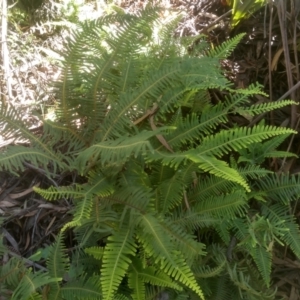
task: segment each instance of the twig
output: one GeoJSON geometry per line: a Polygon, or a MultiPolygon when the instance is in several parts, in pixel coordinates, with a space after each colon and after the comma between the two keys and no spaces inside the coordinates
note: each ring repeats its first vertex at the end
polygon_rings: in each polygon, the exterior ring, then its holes
{"type": "MultiPolygon", "coordinates": [[[[287,35],[287,26],[286,21],[287,23],[286,10],[286,1],[284,0],[279,0],[278,4],[277,5],[278,15],[280,26],[282,41],[284,52],[285,61],[286,67],[286,71],[288,83],[289,88],[291,89],[293,85],[293,80],[290,61],[289,49],[287,35]]],[[[292,105],[291,108],[291,128],[295,128],[297,116],[297,110],[296,105],[292,105]]],[[[294,90],[291,94],[291,99],[295,101],[295,93],[294,90]]]]}
{"type": "Polygon", "coordinates": [[[9,255],[13,256],[19,259],[24,261],[27,264],[43,271],[48,272],[48,269],[42,266],[41,265],[34,262],[15,253],[15,252],[8,250],[9,255]]]}
{"type": "MultiPolygon", "coordinates": [[[[6,82],[7,92],[9,98],[12,98],[12,91],[11,76],[9,60],[9,53],[7,45],[7,2],[6,0],[2,0],[2,31],[1,36],[2,44],[1,42],[2,50],[2,56],[3,66],[4,78],[6,82]]],[[[4,96],[3,98],[4,104],[7,104],[4,96]]]]}
{"type": "Polygon", "coordinates": [[[187,197],[185,189],[183,193],[185,203],[188,211],[190,212],[190,208],[187,197]]]}
{"type": "MultiPolygon", "coordinates": [[[[174,153],[174,152],[165,139],[161,134],[157,134],[156,136],[159,141],[160,141],[163,146],[171,152],[174,153]]],[[[150,123],[150,125],[153,131],[157,129],[157,128],[154,122],[154,115],[151,115],[149,119],[150,123]]]]}
{"type": "Polygon", "coordinates": [[[155,103],[154,102],[153,108],[148,110],[147,111],[144,115],[132,123],[135,125],[139,124],[141,122],[148,117],[154,114],[155,114],[158,109],[158,105],[155,103]]]}

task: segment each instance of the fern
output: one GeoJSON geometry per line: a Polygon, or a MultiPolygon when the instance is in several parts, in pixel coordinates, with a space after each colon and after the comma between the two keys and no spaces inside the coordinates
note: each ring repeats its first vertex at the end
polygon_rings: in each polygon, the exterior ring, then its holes
{"type": "MultiPolygon", "coordinates": [[[[255,115],[296,103],[289,101],[251,105],[250,96],[264,93],[258,83],[246,89],[234,90],[222,73],[219,62],[230,54],[244,35],[239,35],[211,51],[203,37],[190,53],[187,48],[194,42],[193,38],[174,38],[172,34],[176,19],[169,24],[159,23],[159,9],[148,8],[139,15],[115,14],[81,24],[68,41],[61,70],[62,77],[55,83],[57,98],[56,120],[50,121],[40,118],[44,125],[42,134],[37,135],[28,130],[28,125],[14,109],[1,106],[0,124],[6,137],[25,140],[27,145],[1,148],[0,167],[18,175],[23,169],[26,161],[45,171],[46,176],[53,177],[59,172],[75,174],[73,183],[47,187],[35,187],[35,191],[48,201],[70,200],[72,220],[64,224],[54,244],[47,248],[46,270],[38,272],[29,270],[21,258],[11,258],[9,262],[0,267],[0,288],[15,298],[38,299],[42,296],[51,299],[153,299],[165,294],[171,299],[221,299],[230,295],[237,299],[272,298],[275,292],[271,284],[272,250],[279,244],[287,246],[300,258],[299,228],[287,206],[299,197],[299,176],[276,175],[261,165],[267,157],[287,157],[293,155],[277,149],[289,135],[296,133],[291,129],[260,124],[253,127],[240,127],[232,122],[232,114],[255,115]],[[68,256],[62,235],[67,229],[75,234],[76,250],[68,256]],[[210,98],[210,87],[227,92],[223,102],[213,104],[210,98]]],[[[7,254],[4,245],[0,250],[7,254]]]]}

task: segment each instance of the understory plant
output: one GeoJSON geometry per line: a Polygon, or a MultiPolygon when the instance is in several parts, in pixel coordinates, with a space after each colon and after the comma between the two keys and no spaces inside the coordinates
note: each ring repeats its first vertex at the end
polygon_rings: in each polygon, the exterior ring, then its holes
{"type": "MultiPolygon", "coordinates": [[[[159,10],[149,8],[137,15],[116,14],[81,24],[80,29],[73,33],[66,46],[60,80],[56,83],[57,95],[56,120],[43,119],[43,131],[40,135],[32,133],[20,114],[12,107],[1,105],[0,124],[5,136],[29,140],[30,146],[13,145],[1,150],[0,167],[13,173],[20,173],[25,169],[24,161],[44,170],[50,180],[56,173],[73,173],[74,183],[64,186],[36,187],[35,191],[49,201],[69,199],[73,202],[72,220],[64,225],[54,244],[43,251],[43,257],[47,259],[46,270],[36,271],[26,268],[24,262],[14,258],[0,268],[0,288],[7,293],[12,292],[12,299],[159,299],[165,296],[172,299],[274,299],[275,291],[271,278],[273,250],[279,246],[286,246],[300,258],[299,228],[290,210],[291,203],[298,198],[300,190],[300,177],[274,173],[264,168],[265,159],[294,156],[276,148],[294,131],[287,128],[260,124],[242,127],[232,121],[234,115],[251,117],[295,103],[288,100],[251,105],[251,95],[263,94],[259,85],[251,85],[248,89],[235,90],[222,73],[220,61],[228,56],[244,35],[239,35],[211,50],[202,36],[177,38],[172,35],[178,19],[165,24],[159,21],[159,10]],[[71,255],[67,255],[63,235],[70,230],[75,234],[77,246],[71,255]],[[211,90],[221,90],[224,97],[218,101],[211,99],[211,90]]],[[[28,259],[38,260],[36,255],[28,259]]]]}

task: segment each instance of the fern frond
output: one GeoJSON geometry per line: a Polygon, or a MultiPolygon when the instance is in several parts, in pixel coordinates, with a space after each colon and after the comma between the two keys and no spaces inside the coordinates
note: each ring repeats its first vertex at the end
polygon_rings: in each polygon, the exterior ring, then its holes
{"type": "Polygon", "coordinates": [[[268,288],[270,285],[271,276],[272,257],[272,253],[263,247],[259,245],[257,245],[253,250],[252,248],[251,254],[265,283],[268,288]]]}
{"type": "Polygon", "coordinates": [[[245,35],[245,33],[240,33],[242,34],[239,34],[229,40],[224,42],[219,46],[214,49],[213,49],[208,52],[208,56],[212,57],[216,57],[220,59],[224,59],[228,57],[245,35]]]}
{"type": "MultiPolygon", "coordinates": [[[[202,176],[201,179],[196,179],[195,181],[194,188],[190,190],[190,191],[187,196],[188,196],[189,202],[193,204],[194,206],[194,203],[198,203],[198,201],[205,200],[209,197],[213,196],[217,196],[221,194],[225,194],[229,191],[237,188],[238,187],[237,183],[228,180],[224,178],[216,177],[212,175],[205,176],[207,177],[202,176]]],[[[243,175],[243,173],[239,171],[240,175],[244,176],[243,175]]]]}
{"type": "Polygon", "coordinates": [[[26,269],[22,261],[16,258],[12,257],[9,261],[0,268],[0,282],[6,282],[7,284],[15,287],[18,286],[20,280],[19,275],[23,273],[24,274],[26,273],[26,269]]]}
{"type": "Polygon", "coordinates": [[[100,161],[102,165],[109,163],[111,164],[116,162],[121,163],[125,163],[128,158],[132,155],[136,157],[141,154],[145,153],[148,151],[152,151],[151,143],[147,140],[159,132],[149,131],[147,132],[142,132],[134,136],[128,137],[121,137],[116,139],[103,142],[94,145],[86,149],[79,154],[77,161],[79,168],[82,172],[85,168],[87,163],[93,158],[92,162],[94,160],[100,161]]]}
{"type": "MultiPolygon", "coordinates": [[[[16,139],[20,138],[23,140],[30,140],[33,135],[33,134],[28,128],[30,127],[23,119],[20,113],[12,106],[5,105],[1,104],[0,111],[0,117],[1,135],[7,138],[12,138],[16,139]]],[[[33,138],[36,139],[36,137],[33,138]]]]}
{"type": "Polygon", "coordinates": [[[288,245],[298,258],[300,255],[300,232],[299,227],[296,223],[293,217],[288,214],[288,208],[278,203],[268,207],[264,205],[262,211],[266,218],[270,220],[270,222],[276,230],[275,233],[279,240],[283,241],[287,245],[288,245]]]}
{"type": "Polygon", "coordinates": [[[256,179],[258,179],[267,176],[267,175],[272,173],[273,172],[269,171],[266,169],[253,164],[250,164],[243,167],[238,168],[238,170],[239,174],[245,178],[256,179]]]}
{"type": "Polygon", "coordinates": [[[172,216],[172,219],[173,223],[185,228],[190,232],[192,232],[202,228],[214,226],[218,223],[219,223],[219,220],[214,217],[210,215],[201,214],[201,212],[196,211],[193,206],[190,211],[175,211],[172,216]]]}
{"type": "Polygon", "coordinates": [[[185,258],[188,264],[193,263],[200,255],[204,255],[205,253],[204,249],[205,245],[195,240],[194,236],[193,236],[187,232],[177,224],[166,218],[160,222],[161,227],[164,232],[172,238],[172,241],[175,246],[182,254],[185,258]]]}
{"type": "Polygon", "coordinates": [[[129,287],[133,290],[132,294],[132,298],[135,300],[144,300],[146,292],[145,291],[145,283],[139,275],[139,271],[140,271],[138,268],[137,262],[133,261],[133,262],[130,267],[130,271],[128,277],[128,283],[129,287]]]}
{"type": "Polygon", "coordinates": [[[185,153],[179,153],[181,152],[173,153],[169,154],[169,153],[157,151],[155,151],[152,153],[148,152],[146,156],[145,157],[146,162],[148,163],[159,162],[161,161],[161,164],[165,166],[168,166],[176,170],[182,163],[186,162],[187,159],[185,153]]]}
{"type": "Polygon", "coordinates": [[[200,146],[198,146],[196,151],[200,154],[203,155],[207,154],[212,155],[221,156],[228,153],[233,150],[237,151],[243,148],[246,148],[249,144],[261,142],[261,141],[277,135],[283,135],[295,133],[295,130],[279,127],[258,125],[251,128],[241,127],[243,128],[236,128],[228,130],[223,130],[213,136],[209,136],[203,140],[200,146]]]}
{"type": "Polygon", "coordinates": [[[146,207],[147,207],[149,202],[153,199],[154,195],[149,179],[142,166],[135,161],[131,160],[130,164],[126,170],[120,174],[118,182],[118,189],[113,195],[110,201],[114,202],[116,198],[117,199],[116,203],[121,203],[126,206],[142,211],[145,211],[146,207]]]}
{"type": "Polygon", "coordinates": [[[204,299],[203,293],[201,289],[198,285],[190,269],[187,265],[185,261],[180,252],[174,250],[174,246],[172,243],[171,238],[163,234],[161,226],[156,218],[148,214],[149,215],[142,215],[140,218],[140,226],[143,224],[142,228],[144,233],[139,235],[139,239],[143,245],[146,252],[155,259],[155,263],[159,263],[161,265],[161,269],[168,275],[171,275],[176,280],[190,288],[202,299],[204,299]]]}
{"type": "Polygon", "coordinates": [[[103,142],[110,138],[121,134],[132,125],[130,123],[138,118],[136,113],[139,107],[143,109],[152,107],[155,102],[156,104],[167,88],[173,86],[175,82],[179,80],[180,69],[178,65],[175,65],[171,68],[165,69],[161,71],[158,71],[150,75],[147,81],[142,83],[138,89],[131,93],[121,94],[117,105],[109,111],[103,123],[104,134],[100,140],[103,142]],[[131,120],[127,119],[131,116],[131,120]],[[127,118],[123,117],[127,115],[127,118]]]}
{"type": "MultiPolygon", "coordinates": [[[[197,140],[201,140],[205,136],[212,133],[216,126],[227,121],[227,115],[228,111],[224,106],[220,104],[213,107],[206,111],[204,111],[200,119],[195,113],[185,118],[178,119],[174,125],[176,126],[176,129],[166,136],[169,144],[173,146],[177,147],[182,144],[186,144],[189,142],[194,142],[197,140]]],[[[160,150],[164,147],[160,145],[156,150],[160,150]]]]}
{"type": "Polygon", "coordinates": [[[31,295],[37,291],[37,289],[41,287],[50,283],[59,281],[63,278],[52,278],[47,274],[46,273],[38,272],[32,273],[28,272],[24,274],[19,282],[19,284],[14,291],[12,295],[11,300],[26,299],[28,299],[31,295]]]}
{"type": "Polygon", "coordinates": [[[82,187],[78,185],[75,186],[55,187],[52,186],[46,190],[38,187],[34,187],[34,191],[41,195],[44,198],[49,201],[54,201],[63,198],[81,198],[83,195],[82,187]]]}
{"type": "Polygon", "coordinates": [[[246,209],[248,206],[247,202],[247,198],[244,192],[238,190],[230,193],[226,195],[216,196],[210,197],[204,200],[198,202],[195,206],[195,210],[200,214],[207,214],[218,217],[219,220],[222,217],[233,218],[237,215],[241,216],[245,215],[246,209]]]}
{"type": "Polygon", "coordinates": [[[193,267],[193,271],[195,275],[196,278],[208,278],[218,276],[224,269],[226,265],[226,260],[224,260],[220,265],[212,268],[211,267],[207,265],[201,266],[197,266],[193,267]]]}
{"type": "MultiPolygon", "coordinates": [[[[47,260],[48,274],[53,278],[63,278],[63,277],[68,270],[69,264],[69,262],[64,252],[63,239],[63,234],[59,234],[57,238],[55,243],[49,248],[49,255],[47,260]]],[[[50,288],[49,297],[54,300],[58,300],[61,298],[60,289],[58,282],[55,282],[50,284],[49,285],[50,288]]]]}
{"type": "Polygon", "coordinates": [[[232,111],[234,112],[232,113],[238,113],[242,115],[245,114],[252,116],[253,116],[267,112],[284,107],[290,105],[298,105],[299,103],[292,100],[283,100],[279,101],[264,103],[252,105],[251,106],[246,108],[244,107],[238,107],[232,111]]]}
{"type": "Polygon", "coordinates": [[[244,187],[247,191],[250,191],[250,188],[248,184],[244,178],[234,169],[230,168],[228,164],[225,161],[216,159],[215,157],[207,155],[203,155],[196,150],[192,150],[187,154],[186,155],[187,158],[198,164],[198,167],[206,172],[207,172],[214,175],[237,183],[244,187]]]}
{"type": "Polygon", "coordinates": [[[22,146],[9,146],[1,152],[0,163],[2,169],[16,174],[17,171],[22,171],[25,169],[23,163],[28,161],[37,167],[41,167],[50,174],[50,163],[53,170],[54,174],[57,170],[62,168],[66,170],[68,169],[64,161],[65,156],[51,152],[51,156],[47,153],[37,148],[30,148],[22,146]]]}
{"type": "Polygon", "coordinates": [[[66,283],[61,289],[61,292],[63,299],[69,300],[76,299],[82,299],[101,300],[103,299],[103,295],[101,291],[101,288],[99,280],[99,276],[90,276],[86,281],[84,277],[80,279],[66,283]]]}
{"type": "Polygon", "coordinates": [[[279,175],[275,174],[271,174],[258,181],[256,184],[260,190],[266,194],[268,198],[282,203],[288,203],[299,198],[300,190],[300,175],[293,175],[291,176],[283,174],[279,175]]]}
{"type": "Polygon", "coordinates": [[[159,212],[164,213],[165,213],[181,203],[185,186],[182,180],[182,175],[178,172],[176,172],[172,177],[163,181],[157,186],[156,193],[155,206],[159,212]]]}
{"type": "Polygon", "coordinates": [[[95,259],[100,260],[102,259],[104,251],[104,248],[101,248],[97,246],[93,246],[95,247],[84,248],[86,249],[84,251],[88,254],[94,257],[95,259]]]}
{"type": "Polygon", "coordinates": [[[73,151],[79,150],[77,149],[81,149],[86,145],[87,141],[86,137],[81,133],[77,126],[71,127],[67,127],[63,124],[57,121],[53,122],[49,120],[43,120],[43,135],[48,137],[47,144],[50,146],[55,146],[58,142],[60,146],[67,146],[67,148],[73,151]]]}
{"type": "Polygon", "coordinates": [[[237,265],[236,264],[232,267],[234,268],[227,267],[227,270],[232,282],[233,282],[235,286],[237,286],[240,292],[241,298],[242,300],[246,295],[246,297],[250,297],[258,299],[274,299],[274,298],[276,291],[269,289],[257,291],[251,284],[251,279],[249,275],[245,275],[242,271],[239,270],[237,265]]]}
{"type": "Polygon", "coordinates": [[[73,212],[74,215],[73,220],[65,224],[61,231],[63,231],[70,227],[74,227],[78,226],[79,227],[85,220],[89,219],[91,213],[93,201],[93,197],[90,195],[85,194],[83,198],[80,199],[80,202],[77,202],[73,212]]]}
{"type": "Polygon", "coordinates": [[[128,278],[129,285],[134,291],[132,294],[133,299],[141,300],[145,299],[145,283],[149,283],[153,285],[164,287],[169,287],[178,290],[182,290],[182,287],[175,282],[168,276],[162,272],[157,271],[155,267],[148,267],[144,268],[141,260],[137,258],[133,258],[133,261],[130,267],[131,272],[129,274],[129,280],[128,278]]]}
{"type": "Polygon", "coordinates": [[[118,288],[131,262],[130,256],[134,256],[136,251],[135,247],[135,243],[133,237],[133,231],[129,228],[124,227],[113,235],[108,238],[108,242],[104,250],[102,267],[101,270],[101,282],[103,294],[103,297],[108,300],[114,299],[114,295],[118,288]]]}

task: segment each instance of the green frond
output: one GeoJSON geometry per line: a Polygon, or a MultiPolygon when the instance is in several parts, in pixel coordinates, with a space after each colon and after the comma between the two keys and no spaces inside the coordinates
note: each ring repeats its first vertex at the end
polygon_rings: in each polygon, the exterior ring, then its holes
{"type": "Polygon", "coordinates": [[[128,282],[130,287],[133,289],[132,298],[139,300],[145,299],[146,294],[145,283],[149,283],[153,285],[164,287],[169,287],[176,290],[182,290],[182,287],[175,282],[168,276],[162,272],[158,271],[153,267],[143,267],[142,261],[137,258],[133,258],[132,265],[131,263],[128,282]]]}
{"type": "MultiPolygon", "coordinates": [[[[59,234],[57,238],[55,243],[49,248],[49,255],[47,260],[48,274],[53,278],[59,278],[62,280],[63,277],[68,270],[69,264],[69,262],[64,251],[65,250],[63,244],[63,235],[59,234]]],[[[50,289],[49,296],[51,299],[55,300],[55,299],[59,300],[61,296],[60,291],[60,287],[58,282],[54,282],[49,284],[50,289]]]]}
{"type": "Polygon", "coordinates": [[[61,292],[63,299],[70,300],[74,299],[79,300],[79,299],[100,300],[105,299],[102,294],[100,285],[99,276],[91,276],[86,280],[83,278],[73,281],[67,283],[61,288],[61,292]]]}
{"type": "Polygon", "coordinates": [[[168,179],[174,175],[174,169],[168,166],[160,164],[161,163],[153,163],[152,166],[152,171],[150,175],[150,181],[153,187],[157,187],[158,184],[163,181],[168,179]]]}
{"type": "Polygon", "coordinates": [[[121,137],[116,139],[103,142],[96,144],[86,149],[79,154],[77,161],[79,168],[82,173],[85,168],[87,164],[96,160],[101,162],[102,165],[108,164],[112,164],[116,162],[120,164],[125,163],[126,161],[131,155],[136,157],[148,151],[152,151],[151,143],[147,140],[159,132],[152,132],[142,132],[134,136],[128,137],[129,136],[121,137]]]}
{"type": "Polygon", "coordinates": [[[114,188],[112,184],[106,176],[99,171],[99,173],[96,169],[95,171],[90,171],[88,175],[89,175],[89,180],[88,184],[84,185],[82,185],[85,195],[89,196],[90,195],[96,195],[102,197],[106,197],[110,195],[114,192],[114,188]]]}
{"type": "Polygon", "coordinates": [[[139,211],[140,212],[145,212],[146,209],[149,203],[153,197],[153,192],[150,190],[142,186],[129,185],[129,186],[120,187],[117,192],[113,194],[113,196],[109,199],[112,203],[121,204],[125,206],[125,207],[123,211],[123,216],[125,216],[126,210],[128,208],[139,211]]]}
{"type": "Polygon", "coordinates": [[[179,152],[170,154],[166,152],[154,151],[153,153],[149,152],[147,154],[145,157],[145,159],[147,163],[161,161],[162,165],[166,166],[170,166],[172,168],[176,169],[180,166],[179,165],[183,163],[187,160],[186,155],[184,152],[182,153],[179,152]]]}
{"type": "Polygon", "coordinates": [[[30,273],[32,272],[26,272],[21,278],[18,285],[14,291],[12,295],[11,300],[27,299],[31,296],[30,295],[36,292],[38,288],[47,284],[61,280],[61,278],[51,278],[48,274],[40,272],[30,273]]]}
{"type": "Polygon", "coordinates": [[[224,42],[219,46],[214,49],[213,49],[208,52],[208,56],[212,57],[216,57],[220,59],[224,59],[228,57],[236,47],[245,35],[245,33],[240,33],[242,34],[239,34],[229,40],[224,42]]]}
{"type": "Polygon", "coordinates": [[[248,162],[251,164],[261,164],[266,158],[271,157],[295,157],[295,155],[289,152],[283,151],[277,151],[276,149],[288,136],[288,134],[284,135],[275,136],[268,140],[261,143],[256,143],[249,145],[247,149],[241,149],[239,152],[241,156],[239,158],[238,162],[248,162]]]}
{"type": "Polygon", "coordinates": [[[131,263],[131,259],[130,257],[135,255],[135,245],[133,237],[133,232],[131,228],[125,227],[121,229],[108,238],[108,242],[104,249],[103,260],[101,271],[101,282],[103,294],[104,299],[110,300],[114,299],[114,295],[118,288],[122,280],[125,275],[128,268],[131,263]]]}
{"type": "Polygon", "coordinates": [[[180,68],[177,64],[161,71],[157,71],[149,75],[148,80],[144,82],[133,92],[128,92],[125,94],[121,94],[118,102],[108,113],[102,125],[105,133],[100,140],[103,142],[124,132],[131,126],[130,122],[133,122],[140,117],[136,114],[140,109],[144,110],[152,107],[155,103],[157,104],[161,96],[168,87],[172,87],[175,82],[179,80],[180,68]]]}
{"type": "Polygon", "coordinates": [[[172,242],[175,246],[182,254],[186,259],[187,263],[194,262],[194,260],[200,256],[205,254],[204,247],[206,246],[202,243],[196,241],[195,237],[184,230],[184,229],[174,222],[169,219],[165,218],[160,221],[161,229],[170,237],[172,242]]]}
{"type": "MultiPolygon", "coordinates": [[[[200,119],[196,114],[192,114],[185,118],[179,118],[175,124],[176,129],[166,136],[168,143],[172,146],[177,147],[183,144],[184,145],[188,143],[203,139],[203,137],[213,132],[213,131],[218,125],[227,121],[227,114],[228,112],[224,106],[220,104],[213,107],[203,113],[200,119]]],[[[155,150],[160,150],[164,147],[160,146],[155,150]]]]}
{"type": "Polygon", "coordinates": [[[130,267],[130,271],[128,277],[128,283],[129,287],[133,290],[132,294],[132,298],[135,300],[144,300],[146,292],[145,291],[145,283],[139,275],[140,274],[138,273],[142,271],[137,268],[140,267],[141,267],[142,270],[142,265],[140,266],[137,265],[137,262],[133,261],[133,262],[130,267]]]}
{"type": "Polygon", "coordinates": [[[218,276],[212,280],[208,279],[209,280],[205,280],[210,287],[211,293],[210,297],[212,298],[210,299],[218,300],[231,299],[241,300],[240,296],[237,290],[237,289],[231,281],[229,277],[230,276],[223,275],[219,276],[218,276]]]}
{"type": "Polygon", "coordinates": [[[75,185],[73,186],[68,186],[54,187],[52,186],[46,190],[38,187],[34,187],[34,191],[41,195],[44,198],[49,201],[55,201],[62,198],[68,198],[79,199],[83,197],[84,195],[83,187],[79,185],[75,185]]]}
{"type": "Polygon", "coordinates": [[[237,190],[230,193],[226,195],[216,196],[211,196],[204,200],[198,201],[196,205],[194,206],[196,211],[200,214],[208,214],[219,218],[220,220],[222,217],[229,218],[233,218],[237,215],[241,216],[245,215],[246,209],[248,207],[246,194],[244,192],[237,190]]]}
{"type": "Polygon", "coordinates": [[[250,190],[249,186],[244,178],[234,169],[230,168],[228,164],[225,161],[216,159],[214,156],[204,155],[203,155],[196,150],[192,150],[187,154],[186,155],[187,158],[198,164],[198,167],[204,171],[214,175],[237,183],[244,187],[247,191],[251,191],[250,190]]]}
{"type": "Polygon", "coordinates": [[[188,287],[198,294],[202,300],[205,298],[201,289],[198,285],[189,266],[186,264],[185,260],[180,252],[175,250],[174,244],[172,242],[172,237],[165,235],[162,226],[159,222],[155,217],[148,214],[149,215],[143,215],[140,217],[140,221],[139,225],[142,226],[143,233],[139,234],[139,240],[142,244],[146,252],[155,259],[155,263],[159,263],[162,269],[167,275],[171,275],[174,279],[178,281],[182,284],[188,287]]]}
{"type": "Polygon", "coordinates": [[[212,155],[221,156],[230,153],[232,150],[237,151],[243,148],[247,148],[249,144],[257,143],[274,136],[281,135],[292,134],[296,132],[294,130],[280,127],[258,125],[251,128],[244,127],[227,130],[223,130],[216,134],[206,137],[194,152],[196,152],[202,155],[212,155]]]}
{"type": "Polygon", "coordinates": [[[233,93],[233,91],[228,95],[225,96],[224,103],[224,107],[230,112],[234,111],[235,108],[240,106],[246,103],[248,104],[249,102],[249,96],[256,94],[257,90],[261,90],[261,86],[259,84],[253,91],[251,90],[247,90],[247,93],[241,93],[240,90],[234,91],[233,93]]]}
{"type": "Polygon", "coordinates": [[[265,154],[266,159],[267,158],[293,158],[291,157],[295,158],[298,157],[296,154],[285,151],[271,151],[265,154]]]}
{"type": "Polygon", "coordinates": [[[62,227],[62,231],[65,231],[67,228],[79,226],[86,220],[89,219],[91,212],[93,203],[93,199],[92,195],[85,194],[80,200],[75,203],[75,206],[73,210],[73,220],[65,224],[63,228],[62,227]]]}
{"type": "Polygon", "coordinates": [[[260,167],[254,164],[250,164],[243,167],[238,168],[238,170],[239,174],[245,178],[255,179],[259,179],[262,177],[264,177],[273,172],[267,170],[267,169],[260,167]]]}
{"type": "Polygon", "coordinates": [[[19,171],[24,171],[24,167],[23,162],[29,162],[37,167],[41,167],[49,173],[50,165],[53,169],[54,174],[59,168],[69,169],[64,162],[64,155],[57,154],[51,151],[51,155],[37,148],[30,148],[22,146],[9,146],[1,152],[0,163],[2,170],[7,170],[10,172],[15,174],[19,171]]]}
{"type": "Polygon", "coordinates": [[[224,260],[221,264],[217,266],[212,268],[208,265],[201,266],[197,266],[193,267],[193,271],[195,275],[196,278],[208,278],[218,276],[225,268],[226,264],[226,260],[224,260]]]}
{"type": "Polygon", "coordinates": [[[219,220],[212,216],[211,215],[203,214],[199,212],[192,207],[190,210],[186,211],[181,211],[183,210],[173,212],[172,219],[174,224],[178,224],[180,227],[184,227],[185,228],[190,232],[196,231],[196,230],[207,227],[216,226],[216,223],[219,223],[219,220]]]}
{"type": "Polygon", "coordinates": [[[272,252],[259,245],[257,245],[253,250],[252,248],[251,254],[266,285],[268,287],[270,286],[271,276],[272,256],[272,252]]]}
{"type": "Polygon", "coordinates": [[[50,276],[56,278],[62,278],[64,275],[68,270],[69,265],[69,261],[65,253],[64,253],[66,249],[65,248],[63,244],[63,237],[64,237],[62,233],[60,233],[57,237],[55,243],[50,246],[49,249],[49,255],[47,261],[47,266],[49,271],[48,271],[50,276]]]}
{"type": "MultiPolygon", "coordinates": [[[[230,230],[233,228],[232,223],[231,225],[232,220],[229,220],[225,218],[221,220],[219,220],[214,224],[214,228],[218,234],[221,239],[228,245],[230,242],[232,237],[231,234],[230,230]]],[[[240,220],[239,218],[238,220],[240,220]]],[[[236,221],[235,219],[234,221],[236,221]]]]}
{"type": "Polygon", "coordinates": [[[180,86],[175,88],[173,87],[166,88],[163,93],[157,104],[158,104],[159,109],[157,113],[157,117],[163,120],[168,121],[166,118],[166,114],[169,113],[173,113],[180,106],[180,102],[185,92],[185,88],[182,86],[180,86]]]}
{"type": "Polygon", "coordinates": [[[146,208],[151,199],[154,197],[154,193],[151,187],[150,180],[145,172],[143,167],[136,162],[132,160],[130,164],[126,170],[120,174],[118,182],[118,189],[113,195],[111,199],[112,202],[121,203],[126,206],[136,209],[140,211],[145,211],[146,208]],[[114,200],[117,199],[117,201],[114,200]]]}
{"type": "MultiPolygon", "coordinates": [[[[23,122],[22,118],[19,114],[13,107],[9,106],[1,106],[0,117],[0,125],[2,126],[2,130],[1,134],[7,138],[21,139],[27,141],[29,141],[31,145],[37,149],[31,149],[32,152],[27,153],[35,164],[37,160],[41,164],[46,165],[49,161],[53,161],[54,170],[56,170],[58,166],[67,169],[67,164],[63,163],[66,158],[54,151],[53,151],[52,147],[48,145],[46,141],[42,138],[28,129],[29,125],[23,122]]],[[[10,163],[13,163],[15,155],[17,161],[25,161],[25,147],[19,148],[20,155],[18,157],[14,150],[10,149],[11,147],[7,150],[6,159],[3,159],[3,164],[7,166],[8,162],[6,161],[10,159],[10,163]],[[7,153],[12,153],[11,156],[7,153]]],[[[11,171],[13,168],[7,168],[11,171]]]]}
{"type": "MultiPolygon", "coordinates": [[[[202,176],[201,179],[199,179],[195,180],[194,188],[187,194],[189,202],[193,204],[197,202],[198,204],[198,201],[205,200],[209,197],[213,196],[217,196],[221,194],[225,194],[229,191],[236,189],[239,187],[235,182],[230,181],[225,178],[216,177],[211,175],[205,176],[207,177],[202,176]]],[[[244,176],[243,175],[243,172],[239,171],[240,175],[244,176]]]]}
{"type": "MultiPolygon", "coordinates": [[[[268,97],[268,96],[263,90],[263,85],[259,84],[261,83],[256,82],[249,85],[247,89],[242,88],[237,90],[232,90],[233,93],[237,93],[241,95],[249,96],[257,94],[264,95],[262,96],[268,97]]],[[[233,106],[232,108],[234,108],[233,106]]]]}
{"type": "Polygon", "coordinates": [[[69,150],[75,151],[83,148],[86,144],[87,138],[82,136],[84,136],[79,130],[77,126],[71,127],[67,127],[63,124],[55,120],[55,122],[48,120],[43,120],[43,136],[49,137],[46,143],[50,146],[55,146],[58,142],[62,146],[67,146],[69,150]]]}
{"type": "Polygon", "coordinates": [[[281,174],[279,175],[275,174],[271,174],[259,180],[256,184],[260,190],[265,193],[268,199],[283,203],[288,203],[291,201],[297,200],[299,198],[300,190],[300,175],[289,175],[281,174]]]}
{"type": "MultiPolygon", "coordinates": [[[[244,275],[243,271],[239,270],[237,264],[235,264],[232,268],[228,267],[227,268],[228,273],[231,279],[235,286],[239,289],[240,293],[240,299],[244,299],[244,297],[246,297],[252,299],[274,299],[274,298],[276,291],[272,290],[273,289],[268,289],[257,291],[251,284],[251,277],[248,275],[244,275]]],[[[256,278],[256,280],[258,279],[260,278],[256,278]]]]}
{"type": "Polygon", "coordinates": [[[231,82],[226,79],[222,74],[219,68],[219,61],[217,58],[201,57],[192,57],[183,62],[186,63],[182,65],[184,72],[181,76],[182,81],[187,89],[195,89],[200,90],[210,88],[221,88],[229,89],[231,82]],[[204,74],[202,69],[203,67],[206,71],[204,74]]]}
{"type": "Polygon", "coordinates": [[[6,138],[12,138],[16,139],[20,138],[23,140],[29,140],[33,137],[35,141],[36,137],[33,134],[28,128],[30,127],[29,124],[24,121],[20,113],[12,106],[4,105],[1,102],[0,111],[0,117],[1,135],[5,137],[6,138]]]}
{"type": "Polygon", "coordinates": [[[300,257],[300,232],[299,227],[292,216],[288,214],[288,207],[284,206],[278,203],[268,207],[263,205],[262,211],[266,218],[269,219],[271,224],[275,227],[276,231],[274,230],[279,240],[280,240],[290,247],[297,257],[300,257]]]}
{"type": "Polygon", "coordinates": [[[93,247],[85,248],[85,252],[90,255],[94,257],[95,259],[100,260],[102,259],[104,251],[104,249],[97,246],[95,246],[93,247]]]}
{"type": "Polygon", "coordinates": [[[242,115],[245,114],[252,116],[253,116],[264,113],[290,105],[298,105],[299,103],[292,100],[280,100],[282,101],[278,101],[265,103],[251,105],[250,107],[237,107],[234,111],[233,109],[233,113],[238,113],[242,115]]]}
{"type": "Polygon", "coordinates": [[[7,283],[7,285],[16,287],[19,283],[20,279],[19,275],[23,273],[24,274],[26,273],[26,269],[22,261],[14,257],[12,257],[11,259],[0,268],[1,273],[0,274],[0,283],[3,282],[7,283]]]}
{"type": "Polygon", "coordinates": [[[43,300],[42,295],[41,295],[37,293],[32,293],[34,294],[31,294],[27,300],[43,300]]]}
{"type": "Polygon", "coordinates": [[[156,199],[154,199],[154,204],[158,212],[165,213],[181,203],[183,198],[183,194],[185,187],[185,185],[182,180],[182,176],[181,176],[180,172],[176,172],[172,177],[163,181],[157,186],[156,193],[156,199]]]}

